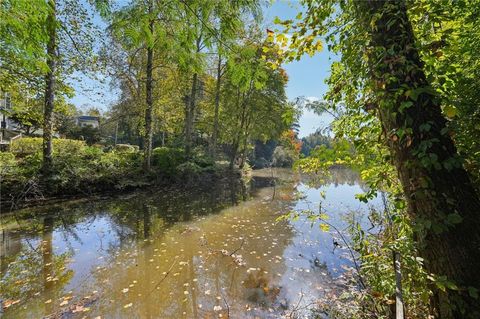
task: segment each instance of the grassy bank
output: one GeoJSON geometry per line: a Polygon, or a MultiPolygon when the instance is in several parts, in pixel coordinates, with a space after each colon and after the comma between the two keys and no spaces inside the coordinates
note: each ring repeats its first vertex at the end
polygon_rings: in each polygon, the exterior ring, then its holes
{"type": "Polygon", "coordinates": [[[227,175],[232,175],[240,177],[241,173],[237,171],[229,171],[227,165],[213,161],[207,156],[199,152],[187,160],[181,149],[161,147],[153,150],[152,169],[146,173],[142,168],[142,153],[135,147],[128,145],[118,145],[114,147],[107,147],[99,145],[87,146],[84,141],[65,139],[54,139],[53,170],[47,177],[42,172],[42,158],[41,154],[42,140],[38,138],[24,138],[15,141],[11,146],[9,152],[0,152],[1,204],[3,208],[20,207],[41,200],[89,196],[102,193],[113,193],[151,186],[176,185],[188,187],[205,183],[210,183],[227,175]]]}

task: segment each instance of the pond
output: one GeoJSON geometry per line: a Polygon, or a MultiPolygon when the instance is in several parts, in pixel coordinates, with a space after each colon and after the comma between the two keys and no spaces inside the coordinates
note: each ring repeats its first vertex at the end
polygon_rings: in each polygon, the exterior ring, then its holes
{"type": "Polygon", "coordinates": [[[0,298],[3,304],[1,318],[278,318],[284,316],[307,316],[317,299],[338,296],[350,282],[353,264],[350,252],[333,229],[321,229],[303,217],[295,220],[277,221],[278,217],[292,210],[317,209],[320,202],[329,217],[328,222],[340,229],[347,225],[344,216],[355,214],[360,220],[368,208],[353,197],[364,188],[355,173],[346,169],[335,169],[329,178],[321,182],[281,169],[255,171],[250,182],[231,181],[217,184],[205,191],[189,192],[169,189],[141,192],[110,198],[84,200],[22,210],[0,217],[0,298]]]}

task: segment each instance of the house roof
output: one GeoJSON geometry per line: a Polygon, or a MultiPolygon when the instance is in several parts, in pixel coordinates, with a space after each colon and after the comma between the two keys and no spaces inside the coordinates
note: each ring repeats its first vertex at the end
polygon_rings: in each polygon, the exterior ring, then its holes
{"type": "Polygon", "coordinates": [[[93,116],[78,116],[77,119],[80,120],[85,120],[98,121],[99,119],[99,117],[93,116]]]}

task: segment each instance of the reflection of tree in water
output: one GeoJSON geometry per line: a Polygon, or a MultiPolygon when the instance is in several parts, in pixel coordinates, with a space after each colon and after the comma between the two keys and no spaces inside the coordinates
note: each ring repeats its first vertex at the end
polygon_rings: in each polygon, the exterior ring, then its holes
{"type": "Polygon", "coordinates": [[[319,188],[326,185],[331,184],[335,186],[342,185],[350,185],[348,186],[359,185],[363,189],[365,188],[365,184],[362,181],[358,172],[345,167],[336,167],[330,169],[327,171],[321,171],[316,174],[306,174],[302,175],[302,181],[307,185],[312,188],[319,188]]]}
{"type": "MultiPolygon", "coordinates": [[[[33,210],[19,211],[19,216],[28,216],[28,227],[22,230],[21,250],[10,256],[6,270],[2,272],[2,296],[6,292],[4,298],[26,298],[40,292],[28,305],[36,309],[22,310],[27,314],[42,314],[58,311],[58,301],[64,286],[73,277],[73,272],[65,269],[69,257],[74,251],[69,242],[77,242],[83,246],[81,232],[95,226],[99,235],[100,249],[105,267],[90,270],[89,286],[94,287],[116,302],[112,303],[96,301],[92,308],[111,314],[119,314],[125,304],[120,301],[127,296],[120,291],[132,284],[132,277],[136,282],[133,287],[141,292],[135,299],[133,308],[141,307],[146,318],[155,317],[160,307],[164,313],[174,317],[185,312],[194,317],[201,318],[212,311],[214,305],[221,306],[225,311],[225,301],[216,297],[224,297],[236,313],[243,311],[244,305],[231,304],[239,300],[247,300],[243,281],[248,279],[244,269],[235,265],[231,257],[219,255],[207,256],[207,249],[199,245],[200,227],[183,227],[175,224],[219,212],[248,198],[252,192],[251,186],[237,181],[228,180],[202,192],[192,191],[165,190],[134,194],[128,197],[58,205],[34,210],[38,215],[47,217],[30,218],[33,210]],[[164,283],[174,295],[162,294],[155,290],[155,285],[172,264],[176,254],[179,258],[172,272],[164,283]],[[53,239],[62,239],[65,247],[70,247],[70,252],[54,256],[53,239]],[[32,249],[25,245],[25,237],[29,232],[36,248],[32,249]],[[203,293],[208,281],[213,294],[207,298],[203,293]],[[101,242],[103,237],[108,237],[108,243],[105,248],[101,242]],[[173,271],[180,272],[183,280],[173,276],[173,271]],[[168,240],[168,247],[160,245],[163,240],[175,236],[168,240]],[[14,285],[17,280],[24,280],[29,284],[14,285]],[[208,310],[198,308],[198,304],[209,306],[208,310]],[[159,255],[162,249],[167,249],[166,253],[159,255]],[[182,288],[184,281],[190,284],[182,288]],[[44,304],[51,299],[51,303],[44,304]]],[[[275,269],[270,276],[265,275],[258,287],[272,296],[276,289],[273,272],[282,272],[283,263],[278,263],[272,268],[270,257],[263,257],[259,260],[248,252],[259,248],[271,250],[271,255],[281,255],[291,236],[282,224],[271,225],[272,215],[289,208],[291,197],[287,196],[291,191],[291,184],[285,191],[283,186],[278,186],[278,200],[273,203],[263,201],[264,195],[270,196],[271,188],[252,202],[231,209],[236,213],[227,219],[212,216],[214,223],[210,222],[205,225],[208,238],[212,240],[212,248],[222,249],[225,242],[230,243],[229,250],[233,250],[240,243],[239,236],[248,236],[247,241],[241,252],[248,263],[264,269],[275,269]],[[245,224],[239,220],[244,217],[252,220],[245,224]],[[245,228],[238,229],[230,228],[235,223],[245,228]]],[[[260,302],[253,304],[263,307],[260,302]]],[[[80,289],[86,291],[86,285],[80,289]]]]}
{"type": "Polygon", "coordinates": [[[247,300],[263,307],[270,307],[276,300],[280,292],[281,288],[277,285],[271,283],[271,278],[264,273],[264,269],[260,269],[260,271],[257,271],[248,273],[247,277],[244,281],[243,285],[246,289],[245,294],[247,300]]]}
{"type": "MultiPolygon", "coordinates": [[[[293,204],[285,200],[278,200],[274,202],[264,202],[264,195],[270,195],[271,190],[267,189],[254,200],[226,210],[219,216],[213,215],[192,224],[179,224],[166,228],[160,234],[155,231],[159,219],[156,211],[158,207],[153,206],[151,201],[134,214],[140,219],[138,230],[143,237],[130,247],[125,247],[111,254],[108,268],[92,274],[97,286],[101,285],[105,296],[116,301],[112,303],[99,301],[92,309],[92,313],[107,314],[128,317],[129,312],[122,312],[123,306],[132,303],[131,313],[139,314],[145,318],[153,317],[172,318],[186,317],[196,318],[218,317],[219,312],[226,316],[227,303],[233,316],[244,313],[246,304],[265,312],[275,304],[276,297],[280,290],[277,273],[283,273],[285,265],[280,258],[292,235],[285,225],[274,223],[274,214],[287,210],[293,204]],[[238,266],[229,254],[239,247],[242,247],[237,253],[242,255],[248,266],[238,266]],[[263,271],[250,274],[247,267],[254,267],[263,271]],[[258,298],[252,299],[248,297],[258,291],[258,298]],[[246,239],[243,247],[241,237],[246,239]],[[228,253],[220,253],[222,248],[228,253]]],[[[292,192],[291,186],[286,191],[283,186],[278,189],[279,198],[289,198],[282,194],[292,192]]]]}
{"type": "Polygon", "coordinates": [[[0,293],[2,298],[8,300],[19,300],[23,302],[35,296],[42,296],[38,302],[46,305],[45,310],[45,314],[49,314],[52,310],[53,305],[52,301],[59,297],[62,293],[64,286],[69,282],[73,275],[73,271],[65,269],[70,254],[66,253],[55,255],[53,248],[53,237],[54,221],[53,217],[45,217],[41,223],[38,219],[32,222],[32,228],[38,228],[39,224],[42,225],[42,228],[37,247],[29,246],[17,236],[17,242],[21,249],[11,256],[7,256],[11,261],[7,266],[2,269],[0,284],[0,293]]]}
{"type": "Polygon", "coordinates": [[[160,234],[170,227],[178,222],[188,221],[195,217],[207,215],[220,212],[222,209],[238,203],[247,199],[248,187],[242,182],[237,179],[220,182],[214,185],[209,189],[183,191],[179,190],[162,190],[153,192],[141,193],[124,200],[122,199],[108,202],[101,209],[108,212],[108,216],[112,221],[112,227],[119,238],[120,242],[128,242],[135,238],[140,239],[147,237],[146,233],[160,234]],[[147,224],[144,219],[145,213],[145,207],[148,207],[148,219],[152,221],[147,224]]]}

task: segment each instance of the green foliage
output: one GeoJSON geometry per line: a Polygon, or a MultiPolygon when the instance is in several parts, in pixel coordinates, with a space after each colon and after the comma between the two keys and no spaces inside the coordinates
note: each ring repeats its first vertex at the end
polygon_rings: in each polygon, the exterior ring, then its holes
{"type": "Polygon", "coordinates": [[[171,174],[175,172],[179,165],[185,161],[185,155],[182,149],[177,148],[159,147],[152,150],[152,164],[156,167],[162,172],[167,174],[171,174]]]}
{"type": "Polygon", "coordinates": [[[309,156],[311,153],[317,146],[324,145],[329,149],[332,145],[332,138],[326,135],[322,134],[322,132],[321,131],[317,131],[301,139],[302,144],[301,153],[304,156],[309,156]]]}
{"type": "Polygon", "coordinates": [[[118,144],[114,146],[114,148],[115,152],[122,153],[134,153],[139,150],[138,146],[134,145],[124,144],[118,144]]]}
{"type": "Polygon", "coordinates": [[[339,139],[331,141],[331,148],[324,144],[319,145],[310,151],[310,156],[299,160],[296,162],[295,166],[305,172],[312,173],[316,173],[328,170],[331,166],[338,165],[346,165],[355,168],[354,159],[357,157],[351,144],[345,139],[339,139]]]}
{"type": "Polygon", "coordinates": [[[297,155],[293,150],[285,148],[286,147],[281,146],[277,146],[274,151],[272,157],[272,166],[277,167],[292,167],[294,163],[298,156],[297,155]]]}
{"type": "Polygon", "coordinates": [[[0,176],[2,184],[7,187],[11,187],[15,183],[21,178],[19,165],[18,164],[13,153],[5,152],[0,152],[0,176]]]}
{"type": "Polygon", "coordinates": [[[79,126],[75,125],[70,129],[66,135],[69,139],[83,140],[89,145],[95,144],[101,141],[102,140],[101,133],[99,129],[100,128],[93,127],[89,125],[83,126],[79,126]]]}
{"type": "MultiPolygon", "coordinates": [[[[121,188],[126,187],[130,184],[123,182],[129,179],[141,179],[140,170],[141,156],[139,152],[133,148],[127,152],[113,150],[106,153],[101,146],[87,146],[84,141],[61,139],[54,139],[53,168],[52,173],[48,181],[48,189],[44,189],[50,194],[70,194],[80,192],[102,191],[114,187],[121,188]]],[[[3,174],[2,187],[4,194],[14,194],[20,191],[25,183],[39,176],[42,167],[41,138],[22,138],[13,143],[11,153],[0,153],[2,161],[1,169],[3,174]]]]}
{"type": "Polygon", "coordinates": [[[199,175],[203,170],[202,169],[199,165],[194,162],[190,161],[188,161],[181,164],[176,168],[180,176],[188,177],[193,176],[199,175]]]}
{"type": "MultiPolygon", "coordinates": [[[[10,151],[18,157],[22,157],[34,154],[38,152],[41,152],[42,148],[43,138],[20,138],[13,141],[10,146],[10,151]]],[[[86,145],[84,141],[75,140],[67,139],[54,139],[53,141],[54,153],[63,156],[72,155],[82,153],[86,145]]]]}

